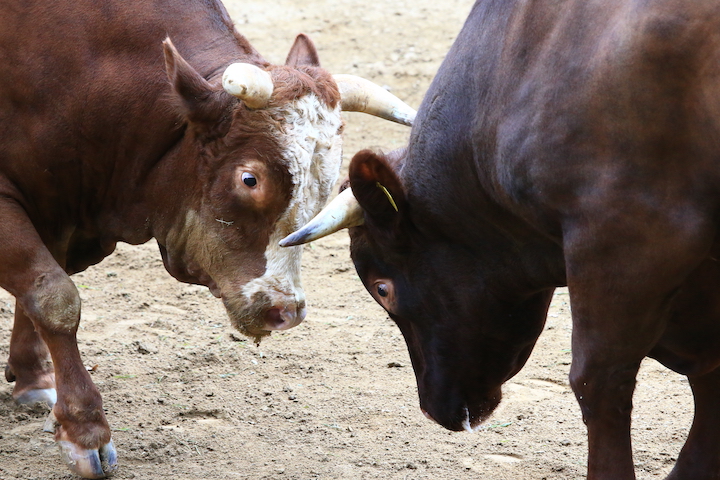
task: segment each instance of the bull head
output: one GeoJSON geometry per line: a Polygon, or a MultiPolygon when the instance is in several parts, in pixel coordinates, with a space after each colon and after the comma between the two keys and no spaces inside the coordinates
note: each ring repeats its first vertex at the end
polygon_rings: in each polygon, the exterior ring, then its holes
{"type": "MultiPolygon", "coordinates": [[[[259,57],[249,57],[257,63],[233,63],[225,68],[220,86],[205,79],[182,58],[168,39],[165,43],[166,67],[181,109],[190,128],[177,152],[185,158],[202,157],[204,165],[213,165],[199,182],[203,191],[186,195],[188,204],[182,217],[166,213],[163,218],[179,218],[168,230],[157,235],[167,270],[180,280],[207,285],[214,294],[222,298],[234,325],[243,332],[258,339],[273,330],[284,330],[299,324],[305,316],[305,298],[299,277],[301,249],[282,249],[278,244],[284,237],[309,221],[325,205],[340,170],[342,121],[340,110],[362,112],[406,125],[412,125],[416,111],[384,89],[360,77],[349,75],[330,75],[319,68],[316,50],[308,38],[299,35],[284,66],[269,65],[259,57]]],[[[189,178],[198,173],[188,170],[185,174],[189,178]]],[[[171,178],[181,178],[179,171],[174,171],[171,178]]],[[[180,169],[191,168],[181,160],[180,169]]]]}

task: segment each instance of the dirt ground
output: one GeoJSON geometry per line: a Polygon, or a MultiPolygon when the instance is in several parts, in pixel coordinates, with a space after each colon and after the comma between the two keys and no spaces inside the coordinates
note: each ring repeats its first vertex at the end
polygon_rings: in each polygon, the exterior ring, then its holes
{"type": "MultiPolygon", "coordinates": [[[[156,244],[120,246],[114,255],[74,278],[83,299],[83,317],[79,337],[81,354],[102,394],[121,463],[116,479],[384,479],[475,479],[552,480],[585,478],[586,432],[567,380],[571,356],[568,291],[557,291],[544,332],[526,367],[505,386],[503,403],[477,434],[452,433],[427,420],[419,410],[415,382],[404,342],[398,330],[364,290],[349,260],[347,234],[341,233],[304,248],[304,282],[309,303],[309,316],[298,328],[266,338],[259,347],[231,332],[222,304],[203,287],[180,284],[165,273],[156,244]]],[[[322,64],[331,72],[360,74],[390,89],[416,108],[471,6],[471,0],[380,0],[230,1],[226,4],[239,29],[271,62],[282,63],[296,33],[307,32],[319,48],[322,64]]],[[[686,380],[650,360],[644,362],[637,386],[633,429],[636,467],[639,479],[663,478],[671,468],[692,420],[692,400],[686,380]]],[[[40,431],[47,410],[14,406],[11,397],[12,384],[0,383],[0,480],[73,479],[61,463],[51,435],[40,431]]],[[[347,114],[345,162],[361,147],[396,148],[405,142],[409,130],[357,114],[347,114]]],[[[0,362],[7,357],[14,301],[7,293],[0,292],[0,362]]]]}

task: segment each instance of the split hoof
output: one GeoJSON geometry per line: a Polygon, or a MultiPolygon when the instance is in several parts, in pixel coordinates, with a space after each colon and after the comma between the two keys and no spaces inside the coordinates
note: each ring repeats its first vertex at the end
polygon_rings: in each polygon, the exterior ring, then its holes
{"type": "Polygon", "coordinates": [[[112,440],[108,443],[97,450],[86,450],[68,441],[61,440],[57,442],[60,449],[62,459],[73,473],[81,477],[91,479],[97,479],[104,478],[113,474],[117,469],[117,454],[112,440]]]}
{"type": "Polygon", "coordinates": [[[57,391],[53,388],[49,388],[47,389],[37,389],[24,392],[15,398],[16,403],[24,405],[31,405],[36,403],[45,402],[51,409],[57,401],[57,391]]]}

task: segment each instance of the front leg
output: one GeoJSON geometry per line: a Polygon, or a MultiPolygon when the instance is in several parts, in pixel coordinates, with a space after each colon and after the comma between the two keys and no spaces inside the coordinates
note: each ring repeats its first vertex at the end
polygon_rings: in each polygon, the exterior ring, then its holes
{"type": "Polygon", "coordinates": [[[713,238],[712,230],[699,228],[701,224],[686,225],[682,223],[683,215],[675,215],[670,208],[664,213],[634,211],[631,206],[623,205],[585,216],[598,223],[576,222],[566,226],[564,241],[568,285],[570,292],[573,319],[571,384],[581,409],[588,432],[588,480],[635,480],[630,433],[632,402],[636,376],[641,361],[657,343],[667,326],[670,303],[679,287],[708,252],[713,238]]]}
{"type": "MultiPolygon", "coordinates": [[[[609,356],[596,351],[590,354],[586,351],[579,354],[573,354],[573,361],[570,374],[570,382],[581,409],[583,420],[587,427],[588,435],[588,480],[635,480],[630,430],[631,426],[632,397],[634,391],[636,376],[640,363],[639,361],[616,362],[609,356]]],[[[583,349],[578,346],[579,342],[573,341],[573,352],[583,349]]]]}
{"type": "MultiPolygon", "coordinates": [[[[5,198],[0,203],[0,285],[16,297],[20,308],[32,322],[37,332],[47,347],[53,362],[57,395],[57,401],[52,409],[57,420],[56,439],[64,459],[70,469],[75,473],[86,478],[102,478],[116,469],[116,455],[110,439],[110,430],[103,411],[101,398],[81,360],[76,341],[76,334],[80,317],[80,298],[75,286],[69,277],[58,264],[45,246],[22,208],[5,198]]],[[[25,332],[19,332],[37,345],[37,339],[24,328],[25,332]]],[[[11,357],[10,377],[15,363],[11,357]]],[[[21,322],[20,327],[28,327],[27,322],[21,322]]]]}
{"type": "Polygon", "coordinates": [[[55,439],[59,446],[62,458],[73,472],[85,478],[103,478],[117,470],[117,457],[111,438],[110,429],[103,410],[101,397],[83,364],[77,346],[75,332],[57,332],[41,327],[40,331],[50,350],[55,366],[58,394],[58,401],[52,410],[58,424],[56,428],[55,439]]]}

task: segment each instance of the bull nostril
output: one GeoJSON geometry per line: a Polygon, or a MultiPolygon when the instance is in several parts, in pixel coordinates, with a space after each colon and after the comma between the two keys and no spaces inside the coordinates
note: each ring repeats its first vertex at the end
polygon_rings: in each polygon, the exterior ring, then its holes
{"type": "Polygon", "coordinates": [[[265,326],[267,330],[278,330],[282,329],[282,326],[285,321],[282,316],[280,308],[271,308],[266,312],[265,317],[265,326]]]}
{"type": "Polygon", "coordinates": [[[268,310],[265,315],[265,330],[284,330],[292,328],[302,322],[305,316],[305,311],[304,307],[289,308],[287,307],[273,307],[268,310]]]}

